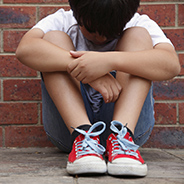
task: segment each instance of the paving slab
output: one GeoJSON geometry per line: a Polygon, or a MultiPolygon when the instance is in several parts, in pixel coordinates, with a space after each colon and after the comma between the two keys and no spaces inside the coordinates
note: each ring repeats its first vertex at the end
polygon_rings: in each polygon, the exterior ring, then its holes
{"type": "Polygon", "coordinates": [[[65,166],[66,168],[67,155],[61,152],[54,148],[27,148],[15,149],[9,148],[11,149],[5,149],[1,148],[0,151],[0,163],[0,175],[6,176],[18,174],[23,174],[30,175],[34,174],[39,175],[45,175],[49,174],[56,175],[66,175],[65,166]]]}
{"type": "Polygon", "coordinates": [[[147,162],[149,171],[147,176],[143,178],[117,177],[110,176],[106,174],[102,175],[90,176],[92,175],[84,176],[72,176],[68,175],[65,169],[68,155],[59,151],[57,148],[0,148],[0,184],[63,184],[67,183],[76,184],[115,184],[123,183],[130,184],[153,184],[157,183],[162,184],[184,184],[184,150],[173,150],[151,149],[143,148],[145,149],[140,149],[141,154],[146,162],[147,162]]]}
{"type": "Polygon", "coordinates": [[[170,150],[170,149],[164,151],[172,155],[174,155],[174,156],[179,158],[183,160],[184,160],[184,152],[182,148],[181,150],[179,149],[175,150],[175,149],[170,150]]]}
{"type": "Polygon", "coordinates": [[[7,178],[5,177],[1,177],[0,180],[0,184],[74,184],[76,183],[74,179],[73,178],[69,178],[56,176],[57,177],[45,176],[44,177],[38,176],[27,176],[21,175],[17,175],[15,176],[11,176],[7,178]]]}
{"type": "Polygon", "coordinates": [[[183,184],[184,182],[180,179],[175,179],[159,178],[151,178],[133,179],[117,178],[107,177],[109,178],[103,179],[105,178],[98,179],[100,178],[90,178],[90,180],[87,178],[79,178],[78,181],[79,184],[110,184],[183,184]]]}

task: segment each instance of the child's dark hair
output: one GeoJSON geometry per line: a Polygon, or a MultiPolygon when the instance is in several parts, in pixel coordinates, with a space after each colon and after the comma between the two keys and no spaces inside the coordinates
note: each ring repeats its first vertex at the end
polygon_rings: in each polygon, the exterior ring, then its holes
{"type": "Polygon", "coordinates": [[[122,31],[126,24],[133,16],[139,6],[140,0],[69,0],[70,5],[72,10],[73,10],[74,16],[80,26],[84,26],[87,30],[88,31],[92,33],[98,32],[100,35],[105,36],[108,38],[115,38],[121,35],[122,31]]]}

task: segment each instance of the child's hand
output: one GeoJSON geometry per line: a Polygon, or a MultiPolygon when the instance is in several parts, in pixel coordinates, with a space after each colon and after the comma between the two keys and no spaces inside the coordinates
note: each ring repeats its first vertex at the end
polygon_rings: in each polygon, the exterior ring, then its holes
{"type": "Polygon", "coordinates": [[[92,87],[102,95],[105,102],[106,103],[115,102],[117,100],[122,89],[122,88],[118,81],[109,73],[105,75],[90,83],[88,84],[92,87]]]}
{"type": "Polygon", "coordinates": [[[76,80],[80,81],[84,83],[88,83],[91,82],[104,75],[108,73],[112,70],[110,66],[110,60],[107,59],[107,55],[104,55],[107,53],[100,52],[82,51],[74,52],[76,51],[70,51],[71,56],[77,59],[74,60],[70,63],[69,64],[67,69],[68,73],[70,73],[72,77],[78,79],[76,80]]]}

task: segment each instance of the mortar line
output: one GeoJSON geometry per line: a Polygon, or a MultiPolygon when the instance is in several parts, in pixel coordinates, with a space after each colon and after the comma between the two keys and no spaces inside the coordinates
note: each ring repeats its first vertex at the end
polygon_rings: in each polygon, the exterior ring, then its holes
{"type": "Polygon", "coordinates": [[[175,4],[175,27],[178,28],[178,4],[175,4]]]}
{"type": "Polygon", "coordinates": [[[162,127],[169,128],[182,127],[184,127],[184,125],[180,124],[179,125],[175,124],[170,124],[172,125],[168,124],[155,124],[154,127],[159,127],[164,128],[162,127]]]}
{"type": "Polygon", "coordinates": [[[161,103],[166,103],[164,104],[171,103],[179,103],[177,104],[182,103],[184,103],[184,100],[155,100],[155,103],[158,103],[156,104],[161,103]]]}
{"type": "Polygon", "coordinates": [[[3,90],[4,92],[3,83],[5,81],[1,80],[1,102],[5,101],[4,100],[4,95],[3,90]]]}
{"type": "Polygon", "coordinates": [[[179,121],[180,123],[179,110],[179,103],[177,103],[176,106],[176,125],[180,125],[180,124],[179,121]]]}
{"type": "Polygon", "coordinates": [[[7,146],[5,144],[5,128],[6,127],[2,126],[2,147],[3,147],[7,146]]]}
{"type": "Polygon", "coordinates": [[[41,117],[40,112],[41,114],[41,108],[40,110],[41,106],[39,102],[37,105],[37,114],[38,120],[37,125],[41,125],[41,117]]]}
{"type": "Polygon", "coordinates": [[[11,3],[7,4],[1,4],[5,7],[12,7],[10,6],[15,7],[23,6],[26,7],[38,7],[36,6],[43,7],[62,7],[69,6],[69,3],[56,4],[52,3],[54,4],[50,3],[52,4],[37,3],[36,4],[34,3],[30,3],[28,4],[24,3],[14,4],[11,3]]]}
{"type": "Polygon", "coordinates": [[[39,18],[39,13],[40,7],[38,5],[36,8],[36,24],[38,22],[39,18]]]}
{"type": "Polygon", "coordinates": [[[167,2],[163,1],[157,2],[159,1],[155,2],[141,2],[140,5],[164,5],[168,4],[166,5],[179,4],[183,4],[183,2],[178,2],[180,1],[176,2],[171,2],[173,1],[169,2],[170,1],[167,2]]]}
{"type": "Polygon", "coordinates": [[[24,100],[19,101],[18,100],[16,101],[15,101],[11,100],[13,101],[10,100],[8,101],[1,101],[1,104],[3,102],[5,104],[10,104],[11,103],[12,104],[21,103],[19,104],[24,103],[41,103],[42,101],[43,100],[39,100],[35,101],[33,100],[27,101],[28,100],[22,101],[24,100]]]}
{"type": "Polygon", "coordinates": [[[34,123],[30,124],[32,123],[28,124],[2,124],[3,129],[4,128],[9,126],[18,127],[29,127],[27,128],[31,127],[29,128],[34,127],[43,127],[43,125],[33,124],[34,123]]]}
{"type": "Polygon", "coordinates": [[[3,77],[3,80],[12,80],[10,79],[17,80],[40,80],[41,78],[36,75],[37,76],[21,76],[23,77],[20,76],[16,77],[18,76],[7,77],[3,77]]]}

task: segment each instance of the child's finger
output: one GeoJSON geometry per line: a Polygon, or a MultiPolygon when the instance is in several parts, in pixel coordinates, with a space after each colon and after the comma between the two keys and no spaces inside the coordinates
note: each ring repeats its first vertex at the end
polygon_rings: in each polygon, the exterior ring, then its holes
{"type": "Polygon", "coordinates": [[[101,88],[100,92],[105,102],[105,103],[109,103],[109,94],[107,89],[102,85],[101,88]]]}
{"type": "Polygon", "coordinates": [[[86,51],[72,51],[71,49],[70,53],[72,57],[77,58],[82,56],[85,52],[86,51]]]}

